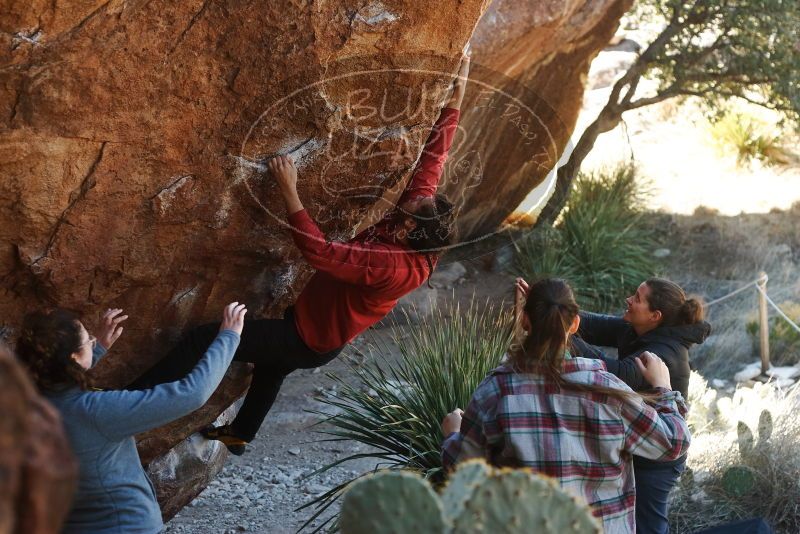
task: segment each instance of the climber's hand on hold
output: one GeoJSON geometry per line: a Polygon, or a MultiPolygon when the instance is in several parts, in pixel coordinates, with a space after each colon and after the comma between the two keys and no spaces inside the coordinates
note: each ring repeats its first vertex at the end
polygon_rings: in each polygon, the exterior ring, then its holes
{"type": "Polygon", "coordinates": [[[287,155],[279,155],[272,158],[268,162],[268,167],[271,173],[275,178],[281,189],[284,194],[296,189],[297,179],[297,170],[291,157],[287,155]]]}
{"type": "Polygon", "coordinates": [[[280,188],[286,204],[288,214],[292,214],[304,209],[297,193],[297,170],[290,155],[280,155],[274,157],[268,161],[268,168],[270,172],[275,178],[280,188]]]}
{"type": "Polygon", "coordinates": [[[445,107],[456,109],[460,109],[461,104],[463,100],[469,75],[471,58],[471,50],[469,42],[464,51],[456,78],[453,80],[452,93],[445,107]]]}
{"type": "Polygon", "coordinates": [[[108,351],[121,335],[124,328],[120,324],[128,318],[128,315],[123,315],[123,309],[107,309],[102,316],[97,335],[97,342],[108,351]]]}

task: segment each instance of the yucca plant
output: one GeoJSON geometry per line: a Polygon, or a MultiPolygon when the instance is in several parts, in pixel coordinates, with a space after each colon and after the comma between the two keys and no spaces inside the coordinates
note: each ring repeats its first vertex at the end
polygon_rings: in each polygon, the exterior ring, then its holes
{"type": "Polygon", "coordinates": [[[785,165],[793,161],[792,155],[782,144],[780,135],[774,131],[766,123],[746,114],[740,113],[727,113],[712,125],[711,133],[718,147],[723,151],[732,150],[737,158],[737,162],[741,165],[757,159],[769,165],[785,165]]]}
{"type": "MultiPolygon", "coordinates": [[[[411,329],[395,326],[392,337],[399,348],[400,358],[393,362],[388,357],[388,348],[379,344],[372,351],[375,357],[372,362],[363,366],[349,365],[356,381],[329,374],[338,386],[333,397],[319,399],[332,410],[312,412],[323,417],[319,431],[328,436],[327,441],[355,441],[370,447],[371,451],[349,455],[323,467],[309,476],[314,476],[348,461],[364,458],[374,458],[381,467],[392,469],[414,469],[435,484],[443,480],[440,451],[443,438],[440,425],[444,416],[457,407],[465,408],[477,386],[500,361],[512,340],[512,312],[488,303],[477,303],[474,296],[465,310],[456,302],[443,307],[435,306],[430,314],[411,329]]],[[[351,480],[334,488],[298,509],[314,508],[315,512],[300,530],[308,526],[337,500],[351,480]]],[[[315,529],[315,533],[335,522],[335,515],[315,529]]]]}
{"type": "Polygon", "coordinates": [[[610,311],[621,306],[623,298],[634,291],[637,285],[655,272],[655,262],[652,255],[654,231],[644,222],[642,206],[648,195],[647,188],[638,180],[633,165],[623,165],[616,168],[578,176],[565,210],[554,227],[537,228],[517,245],[514,268],[515,272],[531,281],[552,276],[564,278],[570,283],[580,305],[594,311],[610,311]]]}

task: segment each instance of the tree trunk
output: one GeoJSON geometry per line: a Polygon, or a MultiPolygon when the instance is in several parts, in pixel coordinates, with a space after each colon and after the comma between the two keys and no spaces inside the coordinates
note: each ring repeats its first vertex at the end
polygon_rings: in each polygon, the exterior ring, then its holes
{"type": "Polygon", "coordinates": [[[667,44],[669,40],[685,26],[686,22],[679,19],[680,12],[676,10],[665,28],[621,78],[614,85],[606,104],[593,123],[587,127],[572,152],[566,164],[557,170],[555,190],[537,219],[536,224],[552,225],[565,206],[573,183],[585,158],[593,148],[598,136],[613,129],[621,122],[623,113],[628,110],[659,102],[678,94],[671,89],[658,92],[657,96],[632,102],[640,77],[648,70],[653,59],[667,44]]]}
{"type": "Polygon", "coordinates": [[[566,204],[572,185],[586,156],[590,153],[599,135],[615,128],[621,121],[623,111],[609,101],[595,120],[585,130],[571,153],[567,162],[558,169],[555,188],[553,193],[537,219],[536,225],[552,225],[566,204]]]}

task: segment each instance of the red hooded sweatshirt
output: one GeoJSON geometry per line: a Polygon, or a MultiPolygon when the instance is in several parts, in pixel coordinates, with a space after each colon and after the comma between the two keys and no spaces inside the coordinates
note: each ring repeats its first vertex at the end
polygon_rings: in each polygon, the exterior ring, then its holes
{"type": "MultiPolygon", "coordinates": [[[[391,229],[392,219],[391,214],[347,242],[329,242],[305,209],[288,216],[294,241],[309,264],[317,270],[298,298],[294,310],[295,322],[299,335],[309,348],[319,353],[325,353],[343,346],[389,313],[400,298],[423,284],[431,274],[425,255],[394,241],[391,229]]],[[[432,130],[409,184],[396,205],[401,205],[407,201],[435,195],[457,126],[460,111],[452,108],[444,108],[432,130]]],[[[434,267],[437,259],[432,257],[434,267]]]]}

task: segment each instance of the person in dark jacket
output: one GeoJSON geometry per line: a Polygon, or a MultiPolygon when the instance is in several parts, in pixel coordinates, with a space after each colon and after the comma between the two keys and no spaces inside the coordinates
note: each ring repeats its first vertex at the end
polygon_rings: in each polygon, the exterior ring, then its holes
{"type": "Polygon", "coordinates": [[[675,283],[665,279],[653,278],[641,283],[635,294],[626,299],[627,308],[622,317],[585,312],[581,312],[580,339],[575,338],[579,353],[604,360],[609,371],[620,378],[636,391],[649,387],[635,364],[635,357],[646,351],[659,355],[669,368],[673,388],[687,398],[690,370],[688,350],[695,344],[702,344],[710,332],[710,325],[704,321],[703,306],[699,300],[686,297],[684,291],[675,283]],[[607,357],[598,347],[615,347],[618,351],[618,359],[607,357]]]}
{"type": "MultiPolygon", "coordinates": [[[[666,279],[652,278],[640,284],[634,295],[626,299],[627,307],[622,317],[581,312],[581,325],[577,336],[573,340],[573,352],[577,355],[602,359],[606,364],[608,371],[620,378],[636,392],[650,388],[634,360],[644,352],[654,353],[662,359],[669,370],[672,387],[687,399],[690,373],[689,350],[693,345],[703,343],[710,332],[710,325],[704,321],[703,304],[697,299],[688,297],[679,285],[666,279]],[[598,346],[617,348],[618,359],[608,357],[598,346]]],[[[634,456],[634,465],[636,485],[636,522],[638,534],[666,534],[670,531],[667,516],[668,496],[685,467],[685,456],[673,461],[660,462],[634,456]]]]}

